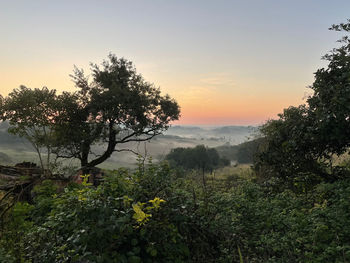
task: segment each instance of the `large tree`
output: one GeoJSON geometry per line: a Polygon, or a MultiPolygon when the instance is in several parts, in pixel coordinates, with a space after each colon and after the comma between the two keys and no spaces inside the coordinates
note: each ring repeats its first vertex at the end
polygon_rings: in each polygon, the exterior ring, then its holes
{"type": "Polygon", "coordinates": [[[309,87],[313,90],[314,94],[308,98],[307,102],[309,109],[309,115],[312,115],[315,121],[314,125],[317,130],[318,141],[322,151],[326,154],[341,154],[347,151],[350,144],[350,42],[349,38],[350,26],[350,20],[346,23],[342,23],[338,25],[334,25],[329,29],[344,32],[347,34],[340,40],[341,46],[334,49],[323,57],[329,62],[327,67],[319,69],[315,74],[315,82],[309,87]]]}
{"type": "MultiPolygon", "coordinates": [[[[62,158],[76,158],[80,160],[81,167],[87,170],[107,160],[113,152],[126,150],[120,145],[130,142],[137,142],[149,140],[168,128],[171,121],[178,119],[180,112],[178,104],[167,95],[162,96],[159,88],[145,81],[141,75],[137,73],[132,63],[124,58],[118,58],[112,54],[101,65],[91,64],[92,80],[90,81],[83,71],[76,68],[71,76],[77,88],[77,92],[65,92],[59,96],[53,91],[41,90],[46,92],[52,92],[52,97],[40,103],[40,108],[33,113],[31,107],[23,107],[23,101],[26,101],[25,94],[16,90],[7,97],[2,99],[2,120],[9,120],[12,127],[18,127],[17,134],[22,135],[21,131],[31,127],[49,128],[54,134],[49,138],[55,138],[50,143],[50,151],[62,158]],[[36,116],[32,121],[28,122],[31,116],[36,116]]],[[[25,89],[30,93],[40,90],[25,89]]],[[[25,138],[33,139],[32,135],[28,134],[25,138]]]]}
{"type": "MultiPolygon", "coordinates": [[[[261,131],[265,138],[265,142],[255,166],[260,173],[267,175],[273,175],[288,180],[294,184],[296,180],[304,180],[308,177],[314,179],[318,177],[332,180],[347,174],[346,170],[333,164],[333,156],[348,153],[350,144],[350,37],[346,35],[338,42],[342,44],[323,57],[329,62],[326,68],[318,69],[315,75],[315,81],[310,87],[314,92],[307,100],[305,105],[285,109],[283,114],[279,114],[279,120],[270,120],[262,127],[261,131]]],[[[349,22],[331,26],[331,30],[350,32],[350,19],[349,22]]]]}

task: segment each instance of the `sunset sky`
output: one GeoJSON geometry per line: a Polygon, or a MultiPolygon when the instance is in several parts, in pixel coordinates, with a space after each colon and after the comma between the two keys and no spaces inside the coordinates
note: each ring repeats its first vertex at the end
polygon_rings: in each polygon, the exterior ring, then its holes
{"type": "Polygon", "coordinates": [[[256,125],[276,116],[284,108],[302,103],[311,90],[306,87],[313,83],[313,72],[326,64],[320,57],[337,45],[335,41],[342,36],[338,33],[327,30],[331,24],[345,22],[350,16],[350,1],[308,0],[247,0],[243,1],[197,0],[153,0],[133,1],[91,0],[47,1],[36,0],[10,1],[0,0],[0,93],[5,96],[12,90],[22,84],[32,88],[39,88],[43,86],[60,91],[66,90],[73,91],[74,87],[69,75],[75,65],[88,71],[90,62],[100,63],[110,52],[133,61],[139,73],[178,101],[181,107],[182,117],[176,124],[209,125],[256,125]]]}

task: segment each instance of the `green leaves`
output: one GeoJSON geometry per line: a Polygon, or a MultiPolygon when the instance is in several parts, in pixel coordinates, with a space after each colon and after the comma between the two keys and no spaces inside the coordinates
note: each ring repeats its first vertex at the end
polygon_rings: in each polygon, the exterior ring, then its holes
{"type": "MultiPolygon", "coordinates": [[[[19,229],[23,229],[21,239],[8,234],[7,236],[13,243],[7,241],[8,247],[25,246],[25,250],[20,250],[24,258],[29,261],[52,262],[82,261],[99,262],[184,262],[188,255],[188,251],[183,251],[186,247],[176,227],[172,223],[171,214],[165,213],[167,202],[154,194],[164,195],[165,193],[157,188],[148,192],[149,198],[143,194],[143,186],[150,184],[148,190],[152,189],[152,181],[149,181],[150,177],[161,175],[164,182],[160,187],[165,187],[165,180],[169,188],[170,176],[166,173],[170,172],[166,165],[161,166],[151,165],[132,174],[125,170],[118,171],[103,184],[96,188],[86,183],[79,186],[67,188],[60,194],[51,194],[56,191],[50,181],[44,181],[42,185],[35,188],[36,195],[34,207],[24,203],[18,203],[11,214],[13,224],[7,227],[11,228],[8,233],[16,233],[19,229]]],[[[7,240],[0,237],[0,243],[7,240]]]]}
{"type": "Polygon", "coordinates": [[[187,170],[193,170],[197,169],[201,171],[211,171],[216,168],[220,166],[222,162],[216,149],[212,148],[208,148],[203,145],[199,145],[193,148],[176,148],[172,149],[170,153],[166,157],[167,160],[176,167],[181,167],[187,170]]]}
{"type": "MultiPolygon", "coordinates": [[[[339,171],[339,167],[333,165],[333,158],[348,152],[350,144],[350,111],[348,106],[350,102],[350,40],[346,37],[341,41],[343,45],[333,50],[324,57],[329,63],[326,68],[317,69],[314,82],[310,87],[314,93],[307,99],[306,104],[298,107],[290,107],[280,114],[278,120],[271,120],[264,125],[261,130],[265,138],[265,146],[262,150],[255,165],[256,170],[265,177],[277,176],[292,187],[296,183],[300,185],[300,179],[304,180],[305,186],[311,186],[323,180],[333,181],[347,175],[349,173],[338,173],[333,171],[339,171]]],[[[348,33],[349,23],[334,25],[331,29],[348,33]]]]}
{"type": "Polygon", "coordinates": [[[103,61],[101,67],[92,63],[92,75],[93,79],[90,83],[85,76],[83,71],[76,68],[72,77],[78,89],[77,96],[77,103],[81,108],[80,112],[76,116],[71,114],[69,118],[74,119],[74,121],[68,120],[62,120],[67,123],[62,135],[65,139],[67,149],[75,149],[75,156],[70,151],[62,149],[66,156],[70,156],[79,158],[83,167],[90,167],[98,165],[109,158],[119,144],[123,144],[131,141],[146,141],[159,134],[169,127],[170,122],[179,118],[180,111],[177,103],[167,95],[161,96],[159,88],[145,81],[141,75],[137,74],[136,70],[131,62],[123,58],[118,58],[114,55],[110,54],[107,61],[103,61]],[[99,143],[107,143],[103,154],[92,160],[89,157],[93,145],[99,143]]]}
{"type": "Polygon", "coordinates": [[[288,190],[275,192],[268,186],[262,186],[250,180],[241,181],[230,189],[219,187],[205,191],[195,181],[184,178],[175,180],[167,164],[159,165],[149,164],[132,173],[124,169],[112,172],[100,186],[96,188],[86,184],[68,188],[60,194],[52,194],[56,190],[50,181],[44,181],[41,186],[35,188],[36,194],[33,205],[18,203],[10,212],[0,236],[0,258],[25,262],[132,262],[340,262],[350,261],[349,247],[350,239],[349,219],[350,215],[350,180],[343,180],[332,183],[320,183],[312,191],[299,193],[288,190]]]}

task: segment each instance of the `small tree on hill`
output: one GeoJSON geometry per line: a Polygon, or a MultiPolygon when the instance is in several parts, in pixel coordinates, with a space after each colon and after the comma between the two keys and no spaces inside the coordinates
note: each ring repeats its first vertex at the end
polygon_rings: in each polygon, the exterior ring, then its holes
{"type": "Polygon", "coordinates": [[[10,126],[8,130],[11,133],[23,137],[29,141],[37,153],[42,168],[50,169],[51,157],[54,145],[54,134],[55,118],[57,113],[58,105],[57,95],[55,90],[50,90],[45,87],[41,89],[30,89],[22,85],[20,88],[14,90],[5,98],[1,97],[0,102],[0,111],[2,120],[8,120],[10,126]],[[46,161],[43,154],[46,154],[46,161]]]}
{"type": "Polygon", "coordinates": [[[166,156],[166,160],[168,160],[173,166],[180,167],[188,171],[192,170],[196,170],[200,172],[203,180],[203,184],[205,185],[205,172],[212,172],[216,168],[220,166],[228,165],[228,161],[225,159],[221,159],[216,149],[212,148],[208,148],[203,145],[198,145],[193,148],[176,148],[172,149],[170,153],[166,156]]]}

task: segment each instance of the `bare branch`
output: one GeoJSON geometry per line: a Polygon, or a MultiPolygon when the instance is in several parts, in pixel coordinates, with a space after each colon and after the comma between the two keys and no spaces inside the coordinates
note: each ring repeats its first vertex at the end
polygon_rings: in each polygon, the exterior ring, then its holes
{"type": "Polygon", "coordinates": [[[136,138],[125,140],[124,139],[116,142],[119,144],[130,142],[142,142],[151,140],[152,138],[156,136],[161,134],[160,132],[158,133],[150,134],[146,134],[150,136],[151,137],[143,138],[136,138]]]}

